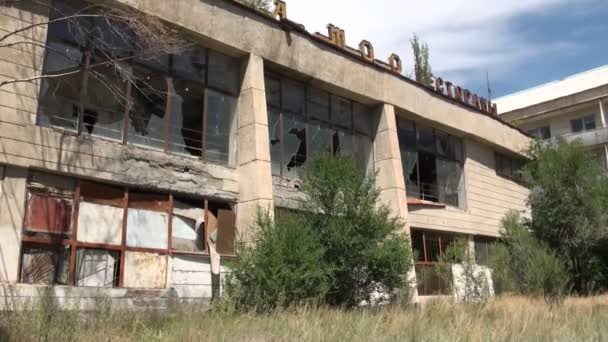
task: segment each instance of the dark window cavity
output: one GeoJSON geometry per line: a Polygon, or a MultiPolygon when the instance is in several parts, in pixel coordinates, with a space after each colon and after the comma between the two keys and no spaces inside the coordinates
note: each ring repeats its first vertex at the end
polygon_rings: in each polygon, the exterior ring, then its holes
{"type": "Polygon", "coordinates": [[[323,90],[292,80],[266,74],[265,83],[269,122],[269,129],[270,149],[273,175],[291,178],[298,178],[300,172],[312,155],[316,153],[326,152],[353,157],[359,163],[368,171],[372,164],[373,145],[372,135],[375,130],[373,117],[368,107],[345,98],[331,94],[323,90]]]}
{"type": "Polygon", "coordinates": [[[462,140],[459,138],[430,127],[418,124],[412,121],[398,118],[398,134],[407,194],[410,197],[428,201],[437,202],[461,208],[465,207],[464,176],[464,161],[462,140]]]}

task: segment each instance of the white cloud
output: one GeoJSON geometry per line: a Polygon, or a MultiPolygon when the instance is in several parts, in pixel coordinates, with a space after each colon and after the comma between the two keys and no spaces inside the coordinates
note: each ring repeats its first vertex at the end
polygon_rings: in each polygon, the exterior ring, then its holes
{"type": "Polygon", "coordinates": [[[506,76],[526,60],[566,48],[570,50],[578,48],[574,42],[560,41],[558,37],[551,41],[539,42],[532,41],[516,29],[514,22],[518,17],[525,15],[545,15],[566,6],[576,12],[585,7],[580,4],[597,0],[580,0],[574,5],[568,0],[390,0],[288,0],[288,18],[305,25],[308,31],[326,33],[326,25],[330,22],[345,30],[347,43],[355,48],[362,39],[367,39],[375,46],[376,58],[386,59],[393,51],[401,56],[407,73],[412,71],[412,61],[409,40],[414,31],[429,44],[434,73],[461,84],[476,83],[485,78],[485,71],[489,70],[493,77],[506,76]]]}

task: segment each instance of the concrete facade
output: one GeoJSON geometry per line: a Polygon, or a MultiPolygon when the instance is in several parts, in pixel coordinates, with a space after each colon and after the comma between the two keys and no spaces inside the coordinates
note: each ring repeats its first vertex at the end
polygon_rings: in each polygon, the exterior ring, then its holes
{"type": "Polygon", "coordinates": [[[606,110],[608,102],[608,66],[603,66],[564,79],[505,96],[496,100],[500,117],[529,132],[542,127],[550,131],[550,139],[554,140],[561,137],[569,141],[579,140],[597,155],[604,167],[608,167],[608,114],[606,110]],[[582,118],[587,118],[587,127],[578,130],[576,126],[582,118]]]}
{"type": "MultiPolygon", "coordinates": [[[[230,130],[230,163],[218,164],[160,150],[88,135],[79,136],[64,129],[39,125],[42,80],[0,86],[0,164],[3,176],[0,197],[0,280],[4,285],[4,305],[16,305],[36,295],[37,285],[21,285],[23,245],[30,242],[22,241],[32,172],[37,171],[124,188],[149,191],[170,196],[169,203],[179,196],[204,200],[213,218],[205,216],[208,237],[213,241],[215,234],[224,235],[220,222],[230,215],[215,207],[229,206],[236,216],[235,236],[242,241],[250,242],[252,217],[258,208],[294,207],[301,198],[291,178],[273,176],[272,165],[266,74],[272,69],[335,95],[354,101],[369,108],[373,149],[365,156],[376,171],[380,197],[405,224],[404,234],[414,229],[465,235],[498,236],[500,220],[508,210],[526,211],[527,189],[514,181],[498,176],[495,171],[495,152],[518,159],[530,140],[528,136],[504,123],[499,119],[451,101],[416,83],[376,65],[372,65],[269,16],[227,0],[118,0],[111,3],[131,7],[169,22],[200,45],[234,58],[240,65],[238,71],[240,86],[236,94],[234,129],[230,130]],[[465,204],[460,208],[408,200],[401,149],[396,121],[400,116],[446,132],[462,140],[465,204]]],[[[128,250],[124,228],[122,238],[105,239],[124,254],[120,268],[137,270],[130,274],[125,273],[114,288],[101,289],[70,286],[55,286],[61,298],[87,297],[89,304],[104,296],[127,305],[137,300],[137,289],[144,288],[147,298],[172,298],[179,301],[208,300],[215,289],[212,274],[225,273],[224,266],[216,272],[209,252],[183,257],[170,250],[164,252],[154,249],[128,250]],[[155,273],[145,272],[146,267],[161,268],[155,273]]],[[[22,41],[27,43],[0,48],[0,81],[34,77],[43,71],[47,30],[45,24],[7,38],[6,43],[22,41]]],[[[21,7],[0,5],[0,35],[49,19],[48,9],[21,7]]],[[[220,251],[222,261],[230,256],[220,251]]],[[[131,203],[127,194],[124,203],[131,203]]]]}

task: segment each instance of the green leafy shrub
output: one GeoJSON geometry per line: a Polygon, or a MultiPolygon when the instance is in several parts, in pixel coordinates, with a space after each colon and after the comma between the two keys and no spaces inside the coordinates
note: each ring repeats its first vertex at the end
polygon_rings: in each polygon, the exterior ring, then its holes
{"type": "Polygon", "coordinates": [[[329,290],[332,279],[331,267],[323,262],[324,249],[318,238],[302,216],[292,213],[281,214],[280,219],[273,221],[269,212],[260,209],[257,214],[254,228],[256,244],[250,246],[240,245],[237,249],[238,259],[230,265],[232,274],[227,280],[226,286],[228,299],[237,309],[252,309],[256,311],[267,311],[275,308],[308,303],[314,303],[322,301],[329,290]]]}
{"type": "Polygon", "coordinates": [[[321,154],[308,161],[308,165],[302,178],[301,187],[305,197],[300,214],[285,214],[277,216],[274,223],[268,214],[259,214],[254,228],[257,232],[257,243],[239,250],[228,281],[228,300],[240,309],[266,310],[306,302],[320,302],[343,307],[350,307],[371,299],[378,293],[402,297],[408,287],[407,274],[412,265],[411,251],[401,222],[393,216],[387,207],[378,203],[378,193],[375,188],[373,177],[368,177],[353,159],[337,155],[321,154]]]}
{"type": "Polygon", "coordinates": [[[508,292],[522,294],[541,295],[548,299],[559,299],[564,293],[568,278],[565,266],[557,254],[536,238],[526,226],[523,220],[518,213],[511,212],[502,220],[501,240],[493,246],[493,252],[490,258],[490,265],[493,270],[493,277],[496,293],[503,293],[508,292]]]}

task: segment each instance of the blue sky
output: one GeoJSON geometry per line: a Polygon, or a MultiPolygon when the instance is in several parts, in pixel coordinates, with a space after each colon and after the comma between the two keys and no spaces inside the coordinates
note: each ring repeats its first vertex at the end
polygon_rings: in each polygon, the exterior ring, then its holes
{"type": "Polygon", "coordinates": [[[505,95],[597,67],[608,64],[608,0],[373,0],[287,0],[289,18],[305,25],[308,31],[326,33],[326,24],[330,22],[345,30],[347,43],[355,48],[362,39],[368,39],[374,46],[377,59],[386,59],[393,51],[401,56],[407,73],[411,73],[413,65],[409,43],[410,36],[415,32],[429,44],[434,74],[466,87],[482,95],[486,95],[486,70],[489,74],[493,98],[505,95]]]}

